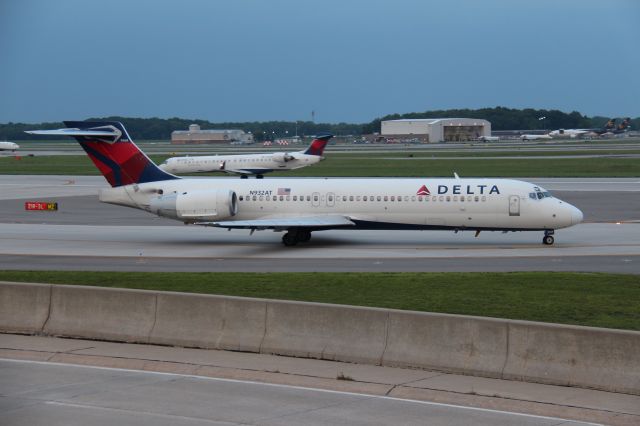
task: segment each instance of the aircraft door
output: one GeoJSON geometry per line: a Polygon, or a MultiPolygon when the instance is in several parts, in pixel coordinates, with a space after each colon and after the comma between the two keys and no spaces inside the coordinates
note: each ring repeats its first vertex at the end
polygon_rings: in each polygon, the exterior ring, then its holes
{"type": "Polygon", "coordinates": [[[318,192],[314,192],[312,195],[312,206],[317,207],[319,206],[320,202],[320,195],[318,192]]]}
{"type": "Polygon", "coordinates": [[[509,196],[509,216],[520,216],[520,197],[517,195],[513,195],[509,196]]]}
{"type": "Polygon", "coordinates": [[[334,193],[327,193],[326,200],[326,205],[329,207],[333,207],[335,202],[335,197],[334,193]]]}

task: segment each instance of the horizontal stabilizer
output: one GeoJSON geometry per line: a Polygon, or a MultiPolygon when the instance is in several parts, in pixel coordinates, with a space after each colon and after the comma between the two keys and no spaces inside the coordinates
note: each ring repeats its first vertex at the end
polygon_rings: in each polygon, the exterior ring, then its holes
{"type": "Polygon", "coordinates": [[[218,227],[232,229],[278,229],[301,228],[329,228],[355,226],[355,223],[345,216],[333,215],[325,215],[327,216],[292,217],[265,219],[237,221],[205,222],[197,222],[196,225],[218,227]]]}
{"type": "Polygon", "coordinates": [[[113,141],[117,140],[122,136],[122,132],[114,126],[105,126],[103,127],[93,128],[89,129],[67,128],[52,130],[41,130],[25,131],[29,134],[55,136],[86,137],[105,138],[109,138],[113,141]]]}

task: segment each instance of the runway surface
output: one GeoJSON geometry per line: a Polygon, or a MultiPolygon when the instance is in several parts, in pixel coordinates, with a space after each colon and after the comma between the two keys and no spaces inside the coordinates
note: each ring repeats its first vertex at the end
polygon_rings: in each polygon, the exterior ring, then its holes
{"type": "Polygon", "coordinates": [[[76,424],[95,425],[226,425],[233,424],[256,425],[321,425],[332,424],[355,425],[386,425],[391,424],[422,425],[541,425],[585,425],[590,423],[490,410],[361,394],[241,381],[174,374],[18,361],[0,360],[0,417],[4,426],[23,425],[46,425],[50,426],[76,424]]]}
{"type": "Polygon", "coordinates": [[[143,271],[486,271],[511,271],[532,270],[640,273],[640,183],[638,179],[527,179],[553,191],[556,196],[581,208],[585,214],[585,223],[568,229],[556,231],[556,245],[549,247],[541,245],[542,232],[514,233],[484,232],[476,239],[473,232],[427,231],[364,231],[342,230],[315,232],[310,243],[291,248],[282,246],[279,233],[260,231],[251,236],[248,231],[234,231],[186,226],[133,209],[98,203],[95,193],[106,185],[102,177],[42,176],[0,176],[0,269],[112,270],[143,271]],[[59,212],[25,212],[25,199],[59,202],[59,212]]]}

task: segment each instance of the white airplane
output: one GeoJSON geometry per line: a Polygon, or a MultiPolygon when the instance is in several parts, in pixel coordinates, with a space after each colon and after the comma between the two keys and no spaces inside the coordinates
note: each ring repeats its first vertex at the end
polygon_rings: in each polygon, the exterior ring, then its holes
{"type": "Polygon", "coordinates": [[[534,140],[548,140],[553,138],[548,134],[524,134],[520,137],[523,141],[534,140]]]}
{"type": "Polygon", "coordinates": [[[528,182],[503,179],[419,178],[403,179],[336,178],[247,180],[215,178],[181,178],[159,169],[133,142],[120,122],[67,122],[65,129],[26,132],[31,134],[74,136],[112,186],[100,192],[99,198],[102,202],[135,208],[190,224],[235,229],[286,231],[282,239],[286,247],[309,241],[313,231],[335,229],[422,230],[475,230],[477,236],[482,231],[544,231],[543,244],[554,244],[554,230],[581,223],[583,215],[579,209],[550,195],[546,190],[528,182]]]}
{"type": "Polygon", "coordinates": [[[15,150],[19,149],[19,145],[13,142],[3,141],[1,142],[0,143],[0,151],[7,150],[15,151],[15,150]]]}
{"type": "Polygon", "coordinates": [[[222,172],[240,174],[243,179],[250,175],[255,175],[260,179],[266,173],[278,170],[292,170],[315,164],[324,159],[322,155],[325,147],[332,135],[326,134],[319,134],[306,150],[295,152],[283,152],[240,155],[226,155],[173,157],[168,159],[158,166],[165,171],[178,174],[205,172],[222,172]]]}
{"type": "Polygon", "coordinates": [[[481,136],[477,138],[479,139],[478,140],[483,142],[498,141],[500,140],[500,137],[496,136],[481,136]]]}

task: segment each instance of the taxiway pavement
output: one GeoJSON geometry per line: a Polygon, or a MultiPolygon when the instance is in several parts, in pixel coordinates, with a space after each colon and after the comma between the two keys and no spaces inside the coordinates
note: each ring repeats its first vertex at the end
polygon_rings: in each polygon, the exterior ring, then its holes
{"type": "Polygon", "coordinates": [[[637,406],[638,396],[597,391],[456,375],[430,371],[361,365],[336,362],[217,351],[0,334],[0,417],[3,425],[43,424],[52,425],[82,424],[101,425],[123,424],[138,425],[154,424],[209,425],[243,424],[256,425],[320,424],[495,425],[586,425],[585,420],[623,425],[632,424],[640,415],[637,406]]]}

